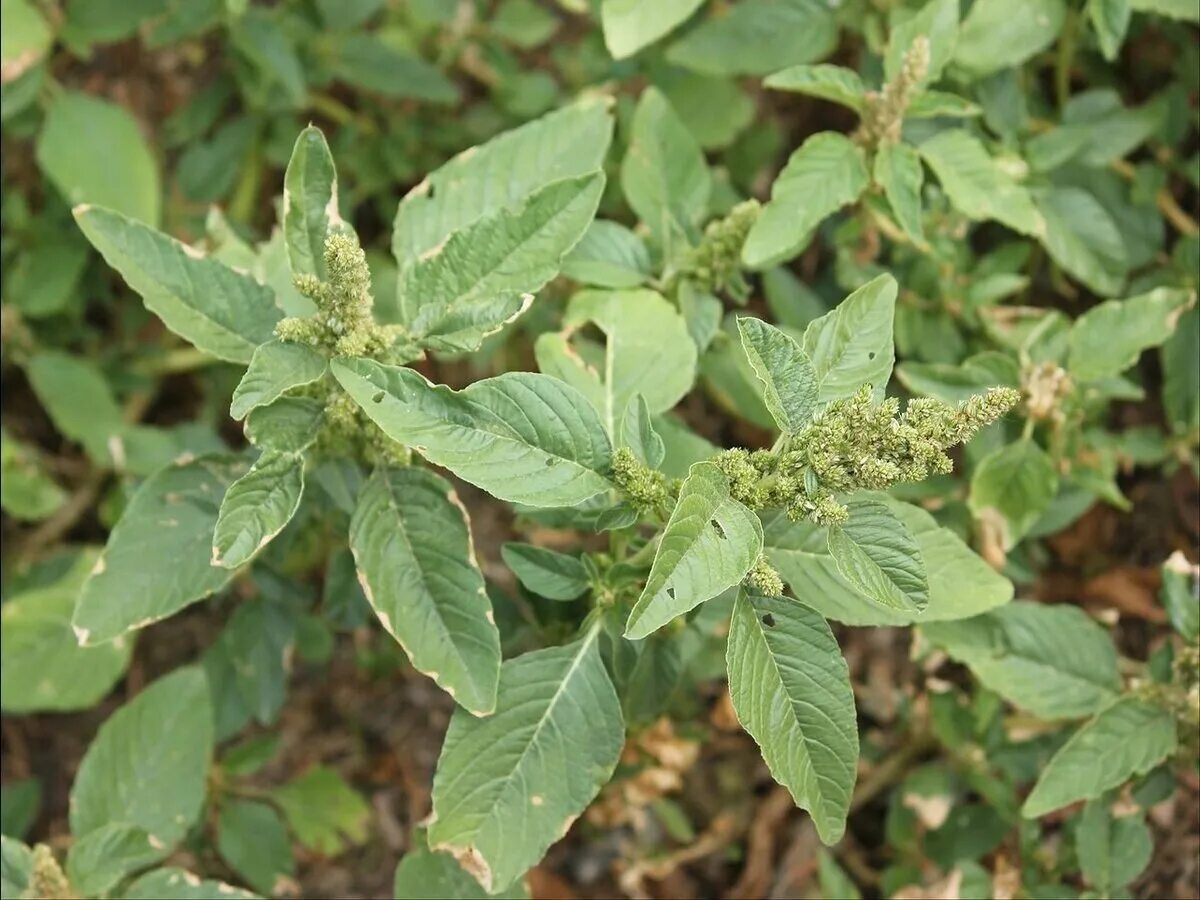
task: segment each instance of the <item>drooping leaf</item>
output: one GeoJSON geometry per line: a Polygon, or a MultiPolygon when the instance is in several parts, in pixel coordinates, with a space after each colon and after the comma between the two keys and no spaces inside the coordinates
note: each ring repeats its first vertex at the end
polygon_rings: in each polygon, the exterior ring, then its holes
{"type": "Polygon", "coordinates": [[[636,53],[643,48],[659,40],[689,18],[696,9],[702,4],[704,0],[662,0],[652,3],[647,3],[640,0],[604,0],[601,6],[601,20],[605,41],[609,51],[615,59],[623,59],[636,53]]]}
{"type": "Polygon", "coordinates": [[[890,275],[881,275],[856,290],[831,311],[810,323],[804,334],[803,349],[810,359],[820,383],[819,402],[823,403],[852,395],[864,384],[873,384],[877,398],[882,396],[894,364],[893,324],[898,284],[890,275]]]}
{"type": "Polygon", "coordinates": [[[999,448],[984,458],[977,466],[971,480],[968,504],[973,514],[995,529],[1004,548],[1011,550],[1032,527],[1054,498],[1058,484],[1058,475],[1051,457],[1031,439],[1023,439],[999,448]]]}
{"type": "Polygon", "coordinates": [[[1132,13],[1132,6],[1129,0],[1088,0],[1087,10],[1092,26],[1105,59],[1111,62],[1117,58],[1128,28],[1132,13]]]}
{"type": "Polygon", "coordinates": [[[484,144],[461,153],[434,172],[403,198],[396,213],[392,242],[393,253],[402,269],[416,261],[421,255],[442,243],[450,234],[494,212],[520,204],[525,198],[555,181],[578,178],[599,171],[611,141],[612,125],[608,98],[590,97],[502,134],[484,144]]]}
{"type": "Polygon", "coordinates": [[[213,564],[228,569],[235,569],[247,563],[284,529],[299,508],[304,488],[304,458],[298,454],[268,450],[261,455],[248,472],[230,485],[222,501],[214,530],[212,549],[213,564]]]}
{"type": "Polygon", "coordinates": [[[730,496],[727,478],[715,465],[706,462],[693,465],[679,492],[679,497],[663,532],[646,584],[627,621],[624,634],[627,639],[644,638],[671,620],[740,582],[762,551],[762,527],[756,515],[730,496]]]}
{"type": "Polygon", "coordinates": [[[711,177],[700,146],[660,90],[651,86],[640,96],[632,121],[628,147],[621,164],[621,185],[627,202],[661,244],[670,247],[682,237],[692,234],[706,210],[711,189],[711,177]]]}
{"type": "Polygon", "coordinates": [[[797,804],[810,812],[822,842],[835,844],[843,834],[856,775],[858,736],[854,701],[847,666],[829,626],[819,614],[792,598],[767,598],[741,593],[735,605],[726,649],[730,696],[740,723],[758,743],[773,777],[787,788],[797,804]]]}
{"type": "Polygon", "coordinates": [[[39,166],[70,205],[89,204],[109,208],[151,227],[157,226],[160,218],[161,188],[158,166],[136,120],[121,106],[87,94],[74,91],[61,91],[48,105],[45,121],[38,136],[36,153],[39,166]]]}
{"type": "Polygon", "coordinates": [[[712,16],[671,45],[666,54],[670,62],[697,71],[721,75],[763,75],[794,65],[814,62],[828,55],[836,46],[838,33],[836,19],[831,8],[818,0],[742,0],[720,15],[712,16]]]}
{"type": "Polygon", "coordinates": [[[429,845],[435,851],[447,850],[489,892],[504,889],[541,858],[551,844],[562,837],[612,775],[625,739],[621,707],[598,650],[598,628],[593,628],[573,644],[534,651],[503,663],[497,711],[488,718],[475,718],[459,710],[453,716],[433,780],[433,818],[429,827],[429,845]]]}
{"type": "Polygon", "coordinates": [[[272,291],[249,276],[236,272],[215,260],[202,257],[188,247],[143,224],[111,210],[87,205],[75,209],[75,218],[87,238],[167,327],[207,353],[230,362],[249,363],[255,348],[273,338],[274,327],[283,315],[275,305],[272,291]]]}
{"type": "Polygon", "coordinates": [[[416,668],[433,679],[467,710],[476,715],[488,715],[495,706],[500,664],[500,641],[482,574],[475,560],[467,516],[448,482],[431,472],[414,468],[377,470],[360,493],[350,528],[350,542],[365,595],[385,628],[400,643],[416,668]]]}
{"type": "Polygon", "coordinates": [[[207,683],[200,667],[185,667],[159,679],[114,713],[102,726],[83,759],[71,790],[70,819],[71,832],[79,838],[113,822],[125,822],[147,831],[150,845],[168,849],[178,843],[202,811],[213,744],[213,716],[207,683]]]}
{"type": "Polygon", "coordinates": [[[386,366],[366,360],[336,360],[331,367],[339,382],[380,428],[395,440],[417,449],[422,455],[499,498],[535,506],[562,506],[576,504],[612,487],[606,476],[611,466],[611,444],[595,411],[581,394],[556,378],[532,373],[510,373],[476,382],[459,392],[431,384],[411,369],[386,366]]]}
{"type": "Polygon", "coordinates": [[[806,247],[820,222],[841,208],[856,201],[868,186],[869,178],[862,150],[841,133],[821,132],[810,137],[794,152],[772,185],[771,198],[752,228],[743,247],[742,260],[750,268],[761,269],[794,257],[806,247]]]}
{"type": "Polygon", "coordinates": [[[986,76],[1001,69],[1017,66],[1046,48],[1056,39],[1066,17],[1066,3],[1062,0],[977,0],[971,7],[960,28],[954,58],[955,64],[976,77],[986,76]]]}
{"type": "Polygon", "coordinates": [[[910,144],[903,143],[885,143],[878,150],[874,164],[874,179],[883,189],[898,222],[907,234],[917,242],[923,241],[921,190],[923,185],[924,173],[920,157],[910,144]]]}
{"type": "Polygon", "coordinates": [[[245,462],[219,457],[209,457],[167,467],[144,481],[130,500],[79,597],[71,624],[82,646],[101,644],[164,618],[226,586],[234,573],[212,563],[212,541],[222,498],[231,483],[246,471],[245,462]]]}
{"type": "Polygon", "coordinates": [[[859,112],[863,110],[867,89],[858,73],[845,67],[827,64],[793,66],[771,75],[764,80],[763,85],[768,88],[798,93],[831,101],[859,112]]]}
{"type": "Polygon", "coordinates": [[[255,349],[248,368],[234,392],[230,408],[230,416],[239,420],[258,407],[270,404],[291,389],[317,381],[326,373],[327,359],[306,345],[272,340],[255,349]]]}
{"type": "Polygon", "coordinates": [[[422,345],[437,350],[473,350],[486,337],[520,314],[532,300],[533,293],[558,274],[563,257],[578,242],[593,219],[603,189],[604,175],[598,172],[578,178],[550,183],[516,206],[498,209],[453,233],[444,242],[428,250],[401,271],[397,290],[401,322],[422,345]]]}
{"type": "Polygon", "coordinates": [[[1142,351],[1162,344],[1169,339],[1178,327],[1185,311],[1195,304],[1195,293],[1180,289],[1159,288],[1125,300],[1111,300],[1092,307],[1074,321],[1069,336],[1067,369],[1078,381],[1091,381],[1117,376],[1135,364],[1142,351]]]}
{"type": "Polygon", "coordinates": [[[921,612],[929,605],[929,586],[923,558],[915,537],[899,517],[883,502],[871,499],[860,499],[849,502],[850,516],[843,525],[831,527],[828,533],[828,549],[842,576],[870,599],[884,606],[921,612]]]}
{"type": "Polygon", "coordinates": [[[827,546],[826,528],[806,522],[793,523],[781,512],[764,516],[765,553],[795,594],[825,616],[852,625],[897,625],[968,618],[1009,602],[1013,595],[1013,584],[990,567],[952,531],[939,525],[924,509],[880,495],[871,495],[887,503],[914,535],[926,567],[929,584],[929,603],[923,612],[885,607],[870,599],[842,575],[827,546]]]}
{"type": "Polygon", "coordinates": [[[797,342],[784,332],[756,318],[739,316],[737,322],[742,345],[748,360],[762,386],[764,403],[782,432],[789,434],[796,433],[806,426],[815,412],[820,386],[813,364],[797,342]]]}
{"type": "Polygon", "coordinates": [[[922,626],[922,633],[934,644],[971,669],[981,683],[1014,704],[1044,719],[1078,718],[1095,712],[1116,698],[1120,685],[1116,657],[1110,638],[1085,612],[1073,606],[1013,602],[983,615],[954,622],[932,623],[922,626]]]}
{"type": "Polygon", "coordinates": [[[338,182],[332,155],[321,130],[309,124],[300,134],[296,141],[285,173],[284,192],[283,229],[292,275],[310,274],[325,280],[324,244],[329,231],[346,227],[338,212],[338,182]]]}
{"type": "Polygon", "coordinates": [[[643,397],[650,412],[656,414],[672,409],[686,394],[693,384],[697,357],[696,349],[688,334],[686,323],[672,304],[655,291],[642,289],[626,291],[584,291],[573,296],[563,319],[564,332],[540,335],[535,347],[540,368],[581,390],[601,414],[607,431],[613,438],[635,394],[643,397]],[[597,353],[596,366],[590,366],[583,355],[570,346],[570,335],[590,324],[597,326],[606,335],[602,357],[597,353]]]}
{"type": "Polygon", "coordinates": [[[1002,170],[978,140],[963,129],[947,129],[920,143],[919,153],[936,175],[954,207],[971,219],[979,220],[994,219],[1023,234],[1037,236],[1044,233],[1045,225],[1028,191],[1002,170]]]}
{"type": "Polygon", "coordinates": [[[1130,778],[1148,772],[1175,751],[1177,742],[1175,724],[1170,713],[1161,707],[1135,696],[1126,696],[1114,702],[1081,727],[1056,753],[1042,771],[1033,790],[1026,799],[1021,811],[1026,818],[1036,818],[1081,799],[1096,799],[1130,778]]]}
{"type": "Polygon", "coordinates": [[[505,563],[525,588],[534,593],[555,600],[572,600],[584,593],[590,585],[588,571],[578,557],[529,544],[509,542],[502,545],[501,554],[505,563]]]}

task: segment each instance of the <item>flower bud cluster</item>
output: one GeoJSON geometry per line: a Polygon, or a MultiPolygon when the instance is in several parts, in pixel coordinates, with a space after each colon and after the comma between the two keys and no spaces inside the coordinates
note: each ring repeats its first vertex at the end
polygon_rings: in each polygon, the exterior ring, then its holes
{"type": "Polygon", "coordinates": [[[324,422],[316,442],[316,452],[322,457],[358,459],[370,466],[381,465],[405,466],[411,462],[411,454],[406,446],[389,438],[366,414],[356,402],[342,390],[333,388],[326,397],[324,422]]]}
{"type": "Polygon", "coordinates": [[[662,473],[643,464],[628,448],[622,447],[614,452],[612,462],[613,479],[633,507],[642,515],[665,509],[673,499],[666,477],[662,473]]]}
{"type": "Polygon", "coordinates": [[[744,299],[749,289],[741,268],[741,252],[746,239],[761,211],[761,203],[752,199],[738,204],[724,218],[708,223],[701,244],[691,249],[681,269],[701,292],[710,294],[725,291],[739,299],[744,299]]]}
{"type": "Polygon", "coordinates": [[[298,291],[316,304],[317,312],[311,317],[292,317],[282,320],[276,327],[276,336],[285,341],[304,343],[338,356],[378,357],[386,353],[398,335],[398,329],[376,323],[373,317],[370,273],[363,250],[351,234],[336,231],[327,237],[324,250],[324,260],[328,278],[324,281],[310,274],[296,276],[294,282],[298,291]]]}
{"type": "Polygon", "coordinates": [[[870,91],[865,96],[861,123],[854,136],[857,143],[874,149],[883,143],[894,143],[900,140],[904,116],[910,104],[920,90],[929,71],[930,59],[930,46],[928,38],[922,35],[917,37],[906,52],[901,70],[879,91],[870,91]]]}
{"type": "Polygon", "coordinates": [[[841,524],[849,513],[833,496],[860,490],[884,490],[898,483],[920,481],[932,474],[950,472],[953,466],[945,450],[970,438],[979,429],[1001,417],[1017,403],[1021,394],[1012,388],[995,388],[955,406],[925,397],[911,401],[902,413],[895,397],[874,403],[869,384],[850,397],[831,402],[811,423],[777,452],[736,450],[726,451],[713,460],[729,479],[732,496],[752,508],[783,507],[793,520],[808,519],[819,524],[841,524]]]}
{"type": "Polygon", "coordinates": [[[764,554],[760,554],[743,581],[747,586],[768,597],[782,597],[784,589],[784,584],[779,574],[770,563],[764,554]]]}

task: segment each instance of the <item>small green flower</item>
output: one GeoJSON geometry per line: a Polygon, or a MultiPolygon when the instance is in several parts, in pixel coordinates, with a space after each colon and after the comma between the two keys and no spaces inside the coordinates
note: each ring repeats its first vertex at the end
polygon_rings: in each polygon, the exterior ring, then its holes
{"type": "Polygon", "coordinates": [[[761,594],[768,597],[779,597],[783,595],[784,585],[779,574],[770,563],[764,554],[760,554],[744,579],[744,583],[761,594]]]}

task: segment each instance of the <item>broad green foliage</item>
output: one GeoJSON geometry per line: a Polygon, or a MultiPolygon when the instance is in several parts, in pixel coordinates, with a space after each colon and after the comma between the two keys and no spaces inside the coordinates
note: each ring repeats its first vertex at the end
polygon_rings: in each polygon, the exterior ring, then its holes
{"type": "Polygon", "coordinates": [[[476,715],[487,715],[494,709],[500,665],[500,643],[486,589],[471,546],[469,527],[462,505],[447,482],[428,471],[378,469],[361,491],[350,529],[350,542],[365,595],[385,628],[401,644],[417,669],[429,675],[463,707],[476,715]]]}
{"type": "Polygon", "coordinates": [[[786,786],[798,804],[811,812],[822,841],[831,845],[842,837],[856,774],[858,743],[854,703],[847,667],[827,623],[814,611],[791,598],[765,598],[742,592],[736,602],[730,628],[727,653],[731,699],[741,723],[758,743],[775,779],[786,786]]]}
{"type": "Polygon", "coordinates": [[[867,597],[884,606],[922,612],[929,604],[929,588],[923,558],[915,538],[885,503],[873,499],[851,502],[849,519],[844,525],[831,527],[828,534],[828,549],[842,576],[867,597]]]}
{"type": "Polygon", "coordinates": [[[244,565],[266,546],[287,525],[299,507],[304,488],[304,463],[301,457],[293,453],[266,450],[245,474],[229,485],[221,504],[213,535],[212,558],[214,564],[231,569],[244,565]]]}
{"type": "Polygon", "coordinates": [[[413,845],[398,863],[394,878],[393,896],[398,900],[423,900],[431,896],[453,900],[485,900],[493,896],[518,900],[530,896],[522,881],[516,881],[507,889],[497,894],[490,894],[447,853],[430,851],[425,832],[422,828],[414,833],[413,845]]]}
{"type": "Polygon", "coordinates": [[[703,0],[664,0],[654,3],[646,3],[641,0],[604,0],[601,6],[601,15],[606,45],[614,58],[621,59],[630,56],[664,36],[690,17],[693,12],[702,5],[703,0]]]}
{"type": "Polygon", "coordinates": [[[327,370],[327,361],[318,353],[304,345],[273,340],[256,347],[243,378],[234,391],[229,414],[236,419],[242,419],[254,409],[271,404],[292,389],[309,384],[321,378],[327,370]]]}
{"type": "Polygon", "coordinates": [[[692,468],[680,489],[678,501],[663,532],[650,574],[625,626],[625,637],[640,640],[677,617],[741,581],[762,550],[762,527],[756,516],[748,509],[730,496],[726,478],[714,465],[699,462],[692,468]]]}
{"type": "Polygon", "coordinates": [[[333,159],[321,131],[311,125],[298,136],[285,176],[283,225],[290,268],[294,275],[309,274],[324,278],[327,274],[323,258],[325,241],[330,230],[344,227],[338,212],[338,184],[333,159]]]}
{"type": "Polygon", "coordinates": [[[203,671],[195,667],[181,669],[157,681],[106,720],[80,765],[71,794],[70,819],[72,833],[78,837],[122,821],[145,831],[151,848],[168,849],[178,843],[201,812],[213,741],[212,707],[203,671]]]}
{"type": "Polygon", "coordinates": [[[1067,367],[1072,376],[1082,381],[1095,380],[1118,375],[1135,363],[1142,350],[1163,344],[1172,334],[1185,310],[1196,303],[1194,294],[1181,290],[1158,289],[1149,293],[1124,300],[1109,301],[1093,308],[1076,320],[1070,332],[1067,367]]]}
{"type": "Polygon", "coordinates": [[[1121,891],[1143,871],[1150,861],[1153,848],[1150,830],[1139,815],[1125,815],[1119,818],[1113,817],[1102,802],[1092,801],[1086,805],[1076,832],[1076,843],[1082,873],[1087,881],[1100,892],[1110,896],[1121,891]]]}
{"type": "Polygon", "coordinates": [[[785,433],[796,433],[811,420],[816,407],[819,383],[811,361],[796,341],[784,332],[757,319],[741,316],[737,321],[742,344],[748,360],[763,388],[763,399],[776,424],[785,433]]]}
{"type": "Polygon", "coordinates": [[[433,816],[429,826],[429,847],[452,853],[489,893],[506,888],[539,859],[549,845],[562,836],[613,773],[623,742],[624,729],[619,701],[599,655],[597,628],[591,627],[580,640],[564,646],[535,651],[506,662],[501,670],[497,709],[489,718],[475,718],[459,710],[454,716],[444,744],[433,786],[433,816]]]}
{"type": "Polygon", "coordinates": [[[893,322],[898,285],[890,276],[883,275],[870,281],[851,294],[833,310],[810,323],[804,334],[803,349],[812,362],[820,387],[818,401],[825,402],[852,395],[863,384],[873,385],[877,396],[881,396],[891,373],[894,362],[893,322]]]}
{"type": "Polygon", "coordinates": [[[78,599],[72,623],[80,644],[88,646],[101,644],[166,617],[226,586],[234,572],[213,562],[213,534],[226,490],[247,471],[244,463],[224,458],[206,458],[167,467],[144,482],[130,501],[123,517],[113,530],[78,599]]]}
{"type": "Polygon", "coordinates": [[[969,501],[972,511],[997,531],[1004,548],[1011,548],[1027,533],[1054,498],[1058,483],[1058,476],[1051,457],[1035,443],[1027,438],[999,449],[981,461],[972,478],[969,501]]]}
{"type": "Polygon", "coordinates": [[[378,426],[392,438],[415,448],[428,459],[500,498],[536,506],[559,506],[581,502],[608,488],[606,474],[610,465],[611,446],[598,417],[585,398],[562,381],[538,374],[512,373],[475,383],[459,393],[431,384],[414,371],[361,360],[335,361],[331,369],[340,383],[378,426]]]}
{"type": "Polygon", "coordinates": [[[509,542],[502,547],[502,556],[505,563],[525,588],[534,593],[550,599],[567,601],[577,598],[588,589],[590,580],[586,567],[576,557],[532,545],[509,542]]]}
{"type": "Polygon", "coordinates": [[[1053,757],[1042,772],[1033,791],[1022,806],[1022,813],[1027,817],[1040,816],[1081,799],[1095,799],[1134,776],[1146,773],[1176,749],[1175,727],[1170,714],[1158,706],[1131,696],[1116,701],[1082,726],[1053,757]]]}

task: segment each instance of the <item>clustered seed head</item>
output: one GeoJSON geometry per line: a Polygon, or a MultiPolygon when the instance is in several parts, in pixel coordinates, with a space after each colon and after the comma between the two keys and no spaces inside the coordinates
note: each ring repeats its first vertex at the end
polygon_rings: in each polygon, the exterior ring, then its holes
{"type": "Polygon", "coordinates": [[[760,554],[744,579],[744,583],[761,594],[768,597],[779,597],[783,595],[784,585],[779,574],[770,563],[764,554],[760,554]]]}
{"type": "Polygon", "coordinates": [[[353,399],[343,391],[334,389],[325,397],[325,416],[323,426],[317,439],[316,452],[323,457],[359,459],[368,465],[407,465],[412,461],[409,449],[401,443],[392,440],[373,422],[353,399]]]}
{"type": "Polygon", "coordinates": [[[38,844],[33,847],[31,868],[27,889],[20,895],[45,900],[71,900],[78,896],[75,892],[49,846],[42,844],[38,844]]]}
{"type": "Polygon", "coordinates": [[[614,481],[632,505],[641,515],[665,508],[670,500],[670,493],[666,478],[662,473],[643,464],[628,448],[623,447],[616,450],[613,455],[612,468],[614,481]]]}
{"type": "Polygon", "coordinates": [[[945,450],[972,437],[980,428],[997,420],[1017,403],[1021,394],[1012,388],[995,388],[955,406],[927,398],[913,399],[902,413],[895,397],[875,403],[869,384],[850,397],[832,401],[805,429],[791,439],[780,453],[734,449],[718,455],[713,461],[727,476],[732,496],[754,509],[782,506],[793,520],[808,519],[818,524],[835,525],[845,522],[849,510],[834,495],[863,490],[884,490],[898,483],[920,481],[933,474],[950,472],[953,465],[945,450]]]}
{"type": "Polygon", "coordinates": [[[741,252],[746,239],[761,211],[761,203],[752,199],[735,205],[727,216],[709,223],[700,244],[691,250],[681,269],[701,292],[710,293],[726,291],[736,298],[744,299],[750,289],[741,269],[741,252]]]}
{"type": "Polygon", "coordinates": [[[905,113],[920,89],[929,71],[930,59],[930,46],[928,38],[922,35],[915,38],[905,55],[901,69],[891,81],[884,85],[881,91],[870,91],[865,96],[861,123],[853,138],[860,144],[874,149],[882,143],[899,142],[905,113]]]}
{"type": "Polygon", "coordinates": [[[376,323],[373,317],[370,273],[363,250],[352,235],[344,232],[334,232],[327,237],[324,249],[324,262],[328,278],[323,281],[313,274],[297,275],[293,281],[297,290],[316,304],[318,310],[312,317],[292,317],[282,320],[276,327],[276,334],[281,340],[306,344],[339,356],[378,357],[385,354],[400,334],[397,328],[376,323]]]}

